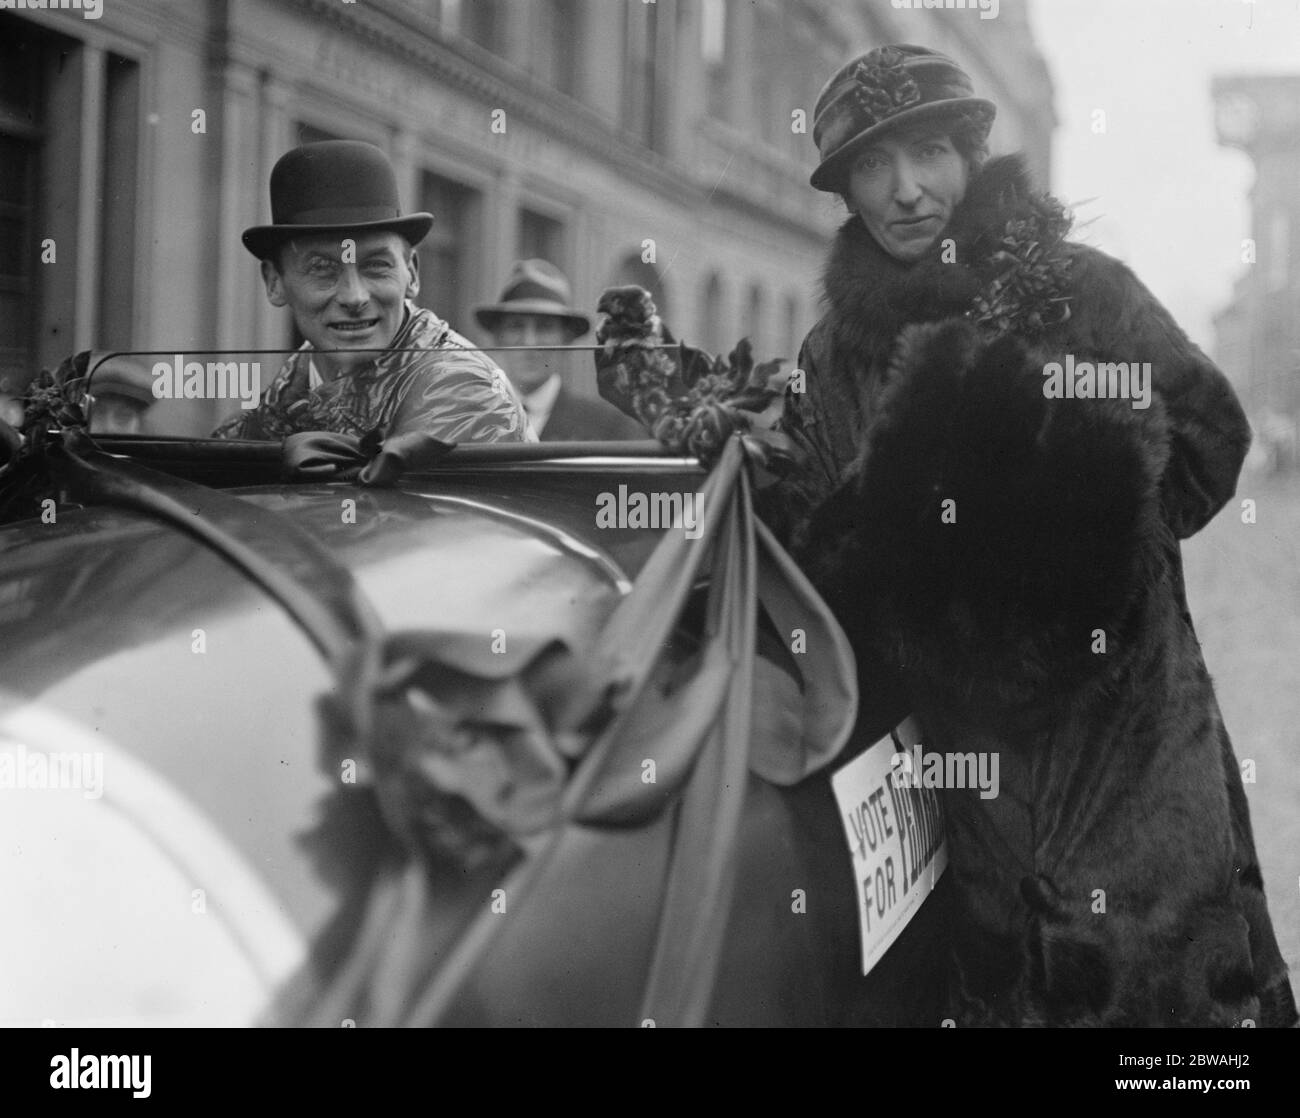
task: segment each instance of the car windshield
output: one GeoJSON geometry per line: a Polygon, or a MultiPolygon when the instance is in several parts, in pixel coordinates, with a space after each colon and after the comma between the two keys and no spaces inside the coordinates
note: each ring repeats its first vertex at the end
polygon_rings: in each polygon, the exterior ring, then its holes
{"type": "Polygon", "coordinates": [[[470,413],[477,406],[510,410],[509,385],[524,404],[535,426],[551,423],[546,441],[593,441],[646,438],[644,429],[598,396],[590,346],[474,347],[454,350],[314,351],[307,349],[92,351],[87,366],[85,409],[92,434],[148,436],[194,439],[230,438],[278,441],[294,430],[330,430],[356,436],[374,428],[390,429],[396,419],[412,415],[411,397],[423,397],[415,415],[431,419],[427,428],[436,436],[439,416],[446,412],[470,413]],[[435,389],[440,376],[449,382],[444,396],[435,389]],[[414,391],[426,377],[435,390],[414,391]]]}

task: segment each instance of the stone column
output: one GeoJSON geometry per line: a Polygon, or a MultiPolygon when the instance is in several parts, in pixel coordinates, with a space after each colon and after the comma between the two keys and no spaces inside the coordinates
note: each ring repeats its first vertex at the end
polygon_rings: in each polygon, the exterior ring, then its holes
{"type": "Polygon", "coordinates": [[[757,24],[753,4],[747,0],[733,0],[727,6],[726,56],[728,67],[728,120],[737,129],[746,132],[754,131],[755,125],[753,109],[754,51],[757,24]]]}
{"type": "Polygon", "coordinates": [[[249,283],[250,275],[256,275],[254,261],[239,239],[250,215],[260,211],[257,189],[259,139],[256,124],[257,75],[252,68],[240,62],[226,61],[218,76],[221,110],[218,120],[208,119],[209,132],[219,127],[219,149],[217,234],[214,263],[217,271],[217,299],[212,343],[224,346],[235,346],[240,339],[252,339],[255,313],[249,283]]]}
{"type": "Polygon", "coordinates": [[[502,278],[506,276],[515,257],[518,234],[520,195],[520,172],[515,166],[507,165],[501,169],[493,188],[485,199],[487,209],[485,231],[485,266],[482,270],[480,295],[485,302],[495,297],[502,278]]]}
{"type": "MultiPolygon", "coordinates": [[[[255,175],[256,187],[252,220],[260,223],[270,220],[269,197],[269,181],[271,169],[280,156],[292,146],[294,138],[289,109],[291,98],[291,88],[279,79],[267,77],[262,83],[259,115],[258,157],[255,175]]],[[[253,336],[257,348],[276,348],[287,344],[286,312],[281,308],[272,307],[266,298],[261,281],[258,277],[253,283],[255,296],[253,300],[253,336]]],[[[246,252],[249,275],[256,276],[256,265],[246,252]]]]}
{"type": "Polygon", "coordinates": [[[581,100],[615,125],[620,118],[622,89],[623,41],[625,13],[620,3],[601,2],[588,5],[584,10],[585,34],[581,47],[584,57],[579,69],[581,83],[578,93],[581,100]]]}
{"type": "Polygon", "coordinates": [[[497,31],[498,49],[505,59],[522,70],[527,71],[532,38],[535,33],[534,20],[534,4],[528,0],[500,0],[497,31]]]}
{"type": "Polygon", "coordinates": [[[78,161],[76,272],[73,327],[73,351],[79,351],[97,345],[97,298],[100,274],[100,199],[103,189],[103,153],[102,148],[105,56],[102,48],[84,44],[77,53],[81,68],[81,85],[82,93],[78,161]]]}
{"type": "Polygon", "coordinates": [[[656,84],[655,95],[660,121],[658,143],[659,150],[668,157],[680,162],[686,159],[689,139],[688,114],[698,102],[698,93],[691,81],[694,71],[698,71],[698,48],[693,49],[692,35],[697,39],[696,22],[698,15],[692,2],[680,8],[677,0],[658,0],[659,14],[654,48],[656,60],[656,84]]]}
{"type": "Polygon", "coordinates": [[[677,31],[672,73],[669,77],[670,97],[667,107],[671,124],[667,152],[674,160],[688,167],[696,166],[695,153],[699,123],[707,114],[707,92],[700,40],[701,32],[700,8],[697,0],[678,0],[675,24],[677,31]]]}
{"type": "Polygon", "coordinates": [[[417,142],[414,134],[407,125],[403,124],[394,129],[388,154],[394,170],[402,213],[408,213],[418,210],[419,184],[419,168],[417,164],[417,142]]]}

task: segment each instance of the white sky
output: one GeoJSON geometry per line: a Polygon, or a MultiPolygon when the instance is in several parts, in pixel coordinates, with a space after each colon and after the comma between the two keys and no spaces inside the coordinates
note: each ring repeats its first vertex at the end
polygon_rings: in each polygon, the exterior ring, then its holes
{"type": "Polygon", "coordinates": [[[1241,263],[1241,239],[1251,235],[1247,194],[1255,174],[1247,155],[1216,144],[1209,81],[1217,74],[1247,72],[1300,74],[1300,0],[1030,0],[1030,18],[1052,74],[1059,125],[1054,138],[1053,194],[1076,206],[1076,226],[1095,220],[1076,237],[1126,261],[1197,342],[1209,350],[1213,341],[1211,315],[1228,300],[1233,280],[1247,266],[1241,263]],[[1106,133],[1092,132],[1093,110],[1106,110],[1106,133]]]}

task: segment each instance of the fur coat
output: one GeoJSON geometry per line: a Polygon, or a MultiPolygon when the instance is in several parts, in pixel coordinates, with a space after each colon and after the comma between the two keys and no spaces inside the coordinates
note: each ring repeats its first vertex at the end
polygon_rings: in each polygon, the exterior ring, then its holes
{"type": "Polygon", "coordinates": [[[1249,439],[1248,423],[1227,381],[1124,265],[1091,248],[1065,242],[1050,199],[1034,193],[1017,158],[992,160],[973,181],[944,235],[946,255],[903,265],[884,253],[854,216],[837,235],[824,280],[829,311],[807,338],[800,360],[807,391],[790,397],[786,430],[807,454],[807,465],[766,498],[763,513],[776,523],[850,635],[860,659],[865,718],[880,731],[912,710],[922,722],[928,750],[998,754],[1001,787],[991,800],[973,790],[945,789],[955,928],[949,968],[949,1014],[960,1025],[1178,1025],[1293,1024],[1296,1008],[1268,914],[1240,775],[1185,603],[1179,541],[1202,528],[1232,496],[1249,439]],[[1048,398],[1044,367],[1065,361],[1151,363],[1149,407],[1130,399],[1048,398]],[[1001,280],[1016,255],[1044,268],[1018,301],[1001,280]]]}

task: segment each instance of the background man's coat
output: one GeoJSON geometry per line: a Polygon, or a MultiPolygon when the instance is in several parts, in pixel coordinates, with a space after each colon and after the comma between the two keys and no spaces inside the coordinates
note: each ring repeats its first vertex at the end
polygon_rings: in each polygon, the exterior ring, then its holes
{"type": "Polygon", "coordinates": [[[650,438],[649,434],[635,421],[604,401],[593,400],[574,394],[566,385],[561,385],[552,409],[539,436],[541,441],[580,441],[633,440],[650,438]]]}

